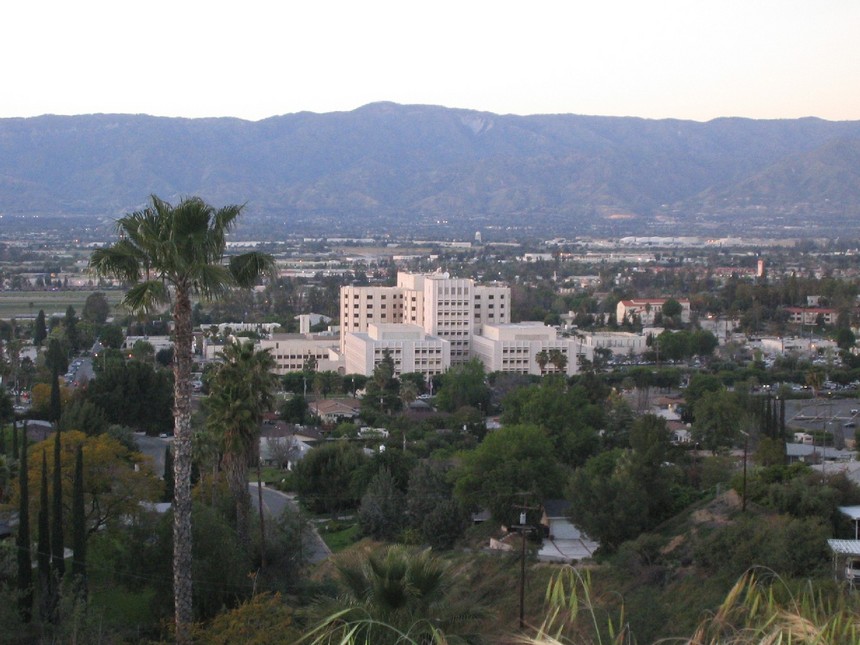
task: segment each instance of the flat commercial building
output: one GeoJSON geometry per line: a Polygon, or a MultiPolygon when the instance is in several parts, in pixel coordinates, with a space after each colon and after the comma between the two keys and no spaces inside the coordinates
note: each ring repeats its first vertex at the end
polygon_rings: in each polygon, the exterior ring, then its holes
{"type": "Polygon", "coordinates": [[[426,333],[422,327],[410,324],[381,324],[371,323],[366,332],[353,332],[346,337],[344,354],[346,373],[371,375],[376,365],[388,354],[393,359],[395,374],[417,372],[430,376],[443,373],[450,365],[450,342],[426,333]]]}
{"type": "Polygon", "coordinates": [[[474,356],[481,360],[488,372],[496,371],[539,375],[562,371],[569,376],[578,373],[581,358],[592,358],[589,348],[578,338],[559,338],[556,329],[539,322],[521,322],[523,323],[484,324],[481,333],[472,337],[472,349],[474,356]],[[559,370],[558,358],[554,364],[550,359],[562,355],[563,370],[559,370]]]}
{"type": "Polygon", "coordinates": [[[639,334],[628,332],[586,332],[581,334],[584,343],[592,353],[596,349],[607,349],[611,351],[613,355],[622,356],[639,355],[646,351],[647,347],[647,336],[644,334],[639,334]]]}
{"type": "Polygon", "coordinates": [[[258,343],[261,350],[269,350],[276,363],[275,373],[282,375],[291,372],[302,371],[307,361],[312,357],[316,364],[316,371],[338,371],[341,367],[340,358],[338,350],[338,337],[331,335],[297,334],[274,334],[268,339],[263,339],[258,343]]]}
{"type": "MultiPolygon", "coordinates": [[[[638,317],[640,324],[647,326],[655,324],[658,314],[662,314],[662,308],[669,298],[638,298],[640,299],[623,300],[619,301],[616,308],[616,319],[619,325],[638,317]]],[[[690,301],[686,299],[676,299],[681,307],[681,322],[690,323],[690,301]]]]}

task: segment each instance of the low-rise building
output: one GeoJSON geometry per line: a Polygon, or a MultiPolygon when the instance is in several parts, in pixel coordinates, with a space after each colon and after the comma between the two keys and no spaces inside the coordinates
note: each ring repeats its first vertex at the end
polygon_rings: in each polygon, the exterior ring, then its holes
{"type": "Polygon", "coordinates": [[[559,371],[571,375],[578,372],[581,358],[592,359],[593,355],[579,338],[559,338],[557,330],[540,322],[523,322],[502,324],[483,324],[481,334],[472,337],[472,354],[483,363],[488,372],[497,371],[539,375],[559,371]],[[564,368],[560,371],[557,365],[551,361],[556,352],[563,357],[564,368]]]}
{"type": "Polygon", "coordinates": [[[829,325],[835,324],[838,313],[836,309],[820,307],[786,307],[785,311],[788,313],[788,322],[793,324],[808,325],[813,326],[821,323],[829,325]]]}
{"type": "Polygon", "coordinates": [[[592,354],[597,349],[609,349],[615,356],[629,356],[642,354],[647,348],[647,335],[628,332],[583,332],[581,336],[584,344],[592,354]]]}
{"type": "MultiPolygon", "coordinates": [[[[662,314],[663,307],[670,298],[636,298],[638,299],[623,300],[619,301],[616,307],[616,319],[619,324],[637,318],[642,325],[653,325],[657,320],[657,314],[662,314]]],[[[690,323],[690,301],[686,299],[675,299],[681,305],[681,323],[690,323]]]]}
{"type": "Polygon", "coordinates": [[[386,354],[390,355],[394,363],[395,374],[417,372],[430,376],[444,373],[451,366],[451,346],[449,341],[429,334],[421,326],[410,324],[385,324],[371,323],[366,332],[349,333],[345,336],[344,359],[346,373],[371,375],[376,365],[384,359],[386,354]]]}
{"type": "Polygon", "coordinates": [[[339,340],[337,336],[331,335],[297,334],[273,334],[270,338],[261,340],[259,344],[260,350],[269,350],[277,365],[275,372],[280,375],[303,370],[308,360],[312,358],[316,362],[315,371],[342,371],[341,357],[338,350],[339,340]]]}

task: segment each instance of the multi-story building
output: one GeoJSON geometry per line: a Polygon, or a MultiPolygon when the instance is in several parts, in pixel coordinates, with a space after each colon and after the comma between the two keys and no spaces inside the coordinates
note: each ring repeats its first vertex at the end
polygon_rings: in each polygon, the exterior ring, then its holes
{"type": "Polygon", "coordinates": [[[578,373],[581,358],[592,359],[593,355],[590,348],[579,338],[559,338],[556,329],[541,322],[521,322],[523,323],[484,324],[480,334],[472,337],[472,350],[474,356],[481,360],[488,372],[497,371],[540,375],[547,373],[560,371],[558,365],[553,363],[551,359],[557,352],[564,356],[563,372],[568,375],[578,373]]]}
{"type": "Polygon", "coordinates": [[[385,324],[371,323],[366,332],[353,332],[347,335],[345,342],[345,371],[349,374],[372,374],[374,368],[388,353],[394,362],[395,374],[417,372],[430,376],[443,373],[451,364],[451,344],[446,340],[431,335],[418,325],[400,323],[394,324],[385,324]]]}
{"type": "Polygon", "coordinates": [[[471,357],[471,337],[484,323],[503,324],[510,321],[510,289],[506,286],[491,286],[475,285],[472,279],[452,278],[446,273],[414,274],[400,272],[397,277],[397,287],[342,287],[340,298],[341,309],[340,346],[342,352],[346,351],[347,340],[350,334],[366,333],[371,325],[408,324],[418,326],[429,336],[446,340],[450,345],[450,364],[464,363],[471,357]]]}
{"type": "Polygon", "coordinates": [[[338,336],[328,335],[300,334],[274,334],[268,339],[259,340],[259,346],[261,350],[269,350],[277,365],[275,372],[280,375],[292,372],[302,371],[309,359],[314,359],[316,371],[338,371],[341,366],[340,357],[338,353],[338,336]]]}
{"type": "Polygon", "coordinates": [[[818,324],[819,320],[824,324],[830,325],[835,324],[838,315],[838,311],[832,308],[816,307],[786,307],[785,311],[788,313],[788,322],[795,324],[808,325],[813,326],[818,324]]]}

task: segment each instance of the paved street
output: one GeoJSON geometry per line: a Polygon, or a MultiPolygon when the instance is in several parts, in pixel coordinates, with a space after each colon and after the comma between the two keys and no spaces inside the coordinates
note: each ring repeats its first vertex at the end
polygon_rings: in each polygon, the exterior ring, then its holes
{"type": "MultiPolygon", "coordinates": [[[[160,478],[164,471],[164,447],[170,444],[170,439],[135,434],[135,438],[142,453],[150,457],[154,463],[154,471],[160,478]]],[[[287,508],[294,512],[298,510],[298,506],[296,502],[291,496],[271,488],[263,487],[263,507],[268,517],[278,518],[287,508]]],[[[331,552],[316,530],[312,523],[308,523],[311,530],[306,537],[303,547],[308,555],[308,561],[312,563],[320,562],[329,556],[331,552]]],[[[256,483],[249,483],[252,503],[255,507],[259,506],[257,487],[256,483]]]]}
{"type": "MultiPolygon", "coordinates": [[[[267,516],[278,517],[288,508],[295,512],[299,509],[296,502],[291,496],[271,488],[263,487],[263,506],[267,516]]],[[[319,535],[315,527],[309,523],[311,530],[306,535],[303,546],[309,562],[314,563],[320,562],[331,555],[331,551],[319,535]]],[[[249,483],[253,505],[258,506],[258,488],[256,483],[249,483]]]]}

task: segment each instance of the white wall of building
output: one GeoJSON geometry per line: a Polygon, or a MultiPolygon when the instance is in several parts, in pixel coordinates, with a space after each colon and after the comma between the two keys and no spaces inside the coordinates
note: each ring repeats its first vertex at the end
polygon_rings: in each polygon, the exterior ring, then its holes
{"type": "Polygon", "coordinates": [[[302,371],[305,363],[310,356],[314,357],[317,363],[316,371],[338,371],[343,367],[338,349],[339,342],[336,336],[319,336],[308,334],[273,334],[271,338],[260,341],[259,346],[261,350],[269,350],[277,364],[276,373],[281,375],[291,372],[302,371]]]}
{"type": "Polygon", "coordinates": [[[408,324],[370,324],[367,332],[354,332],[346,336],[344,356],[346,373],[372,374],[375,367],[384,357],[387,350],[394,362],[396,374],[415,372],[432,375],[444,373],[451,364],[450,345],[446,340],[427,334],[421,326],[408,324]]]}
{"type": "Polygon", "coordinates": [[[570,376],[579,372],[580,356],[591,360],[593,355],[580,339],[572,337],[568,338],[559,338],[556,329],[539,322],[524,322],[495,325],[484,324],[480,335],[472,336],[472,351],[474,356],[481,360],[488,372],[496,371],[539,375],[555,371],[555,367],[549,362],[542,371],[536,358],[539,352],[557,349],[567,357],[566,374],[570,376]]]}

